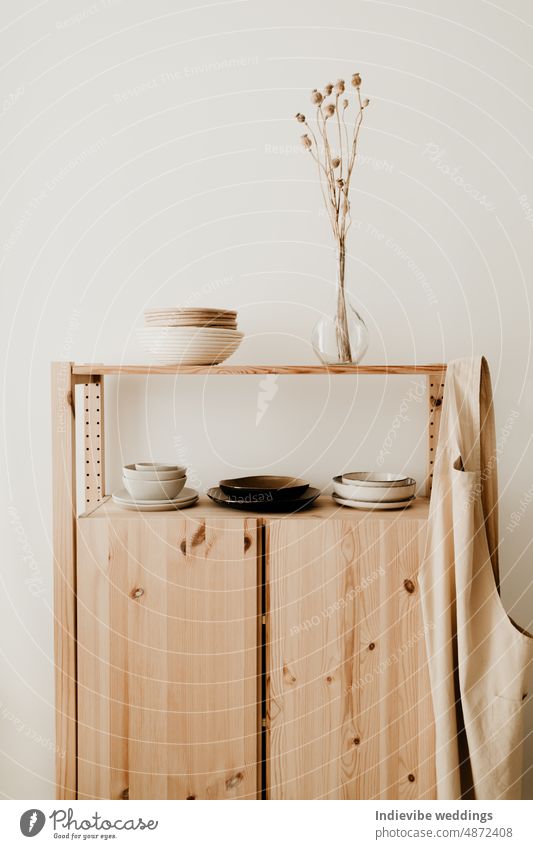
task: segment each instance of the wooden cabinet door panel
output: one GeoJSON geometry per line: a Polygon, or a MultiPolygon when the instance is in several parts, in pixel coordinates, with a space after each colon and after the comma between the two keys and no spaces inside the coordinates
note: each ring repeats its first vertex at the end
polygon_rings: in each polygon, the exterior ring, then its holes
{"type": "Polygon", "coordinates": [[[267,780],[267,794],[269,799],[393,799],[434,797],[434,730],[421,615],[416,577],[422,553],[425,528],[424,521],[388,518],[330,519],[326,522],[309,518],[270,522],[267,528],[267,780]]]}
{"type": "Polygon", "coordinates": [[[149,515],[127,519],[85,518],[79,521],[78,590],[78,781],[80,798],[156,798],[207,799],[257,798],[258,787],[257,767],[259,730],[257,725],[258,671],[257,619],[258,531],[256,520],[223,516],[201,520],[181,514],[149,515]]]}

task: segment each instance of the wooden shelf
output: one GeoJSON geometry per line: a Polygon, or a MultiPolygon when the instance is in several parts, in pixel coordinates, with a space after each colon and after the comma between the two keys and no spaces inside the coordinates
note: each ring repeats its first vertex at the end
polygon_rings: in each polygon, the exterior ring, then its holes
{"type": "Polygon", "coordinates": [[[390,525],[400,520],[424,521],[428,518],[429,498],[420,497],[406,510],[383,511],[379,510],[356,510],[338,506],[328,494],[319,497],[313,506],[300,512],[288,514],[276,513],[247,512],[223,507],[216,504],[203,495],[196,505],[181,511],[142,512],[126,509],[114,503],[109,496],[95,509],[81,515],[80,519],[92,518],[103,519],[141,519],[145,522],[160,518],[168,519],[170,515],[179,518],[184,515],[199,520],[218,516],[227,519],[233,516],[241,521],[243,517],[264,518],[271,522],[280,519],[284,520],[293,518],[297,520],[314,519],[335,519],[355,523],[363,521],[380,521],[390,525]]]}
{"type": "Polygon", "coordinates": [[[111,375],[177,375],[181,374],[236,375],[255,375],[274,374],[287,375],[326,374],[339,375],[343,374],[360,375],[428,375],[444,373],[446,369],[445,364],[401,365],[388,364],[380,365],[344,365],[336,366],[314,365],[229,365],[207,366],[151,365],[145,364],[131,365],[125,364],[111,365],[92,363],[94,364],[74,364],[72,370],[74,376],[111,375]]]}

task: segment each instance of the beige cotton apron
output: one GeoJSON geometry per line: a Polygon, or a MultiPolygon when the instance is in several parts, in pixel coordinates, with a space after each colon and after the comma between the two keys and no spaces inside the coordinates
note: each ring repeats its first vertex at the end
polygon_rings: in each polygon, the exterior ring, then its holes
{"type": "Polygon", "coordinates": [[[425,558],[419,577],[436,729],[437,798],[520,799],[522,763],[522,706],[533,656],[533,638],[515,626],[506,613],[499,595],[496,445],[490,376],[485,358],[453,360],[447,368],[437,454],[435,462],[425,558]]]}

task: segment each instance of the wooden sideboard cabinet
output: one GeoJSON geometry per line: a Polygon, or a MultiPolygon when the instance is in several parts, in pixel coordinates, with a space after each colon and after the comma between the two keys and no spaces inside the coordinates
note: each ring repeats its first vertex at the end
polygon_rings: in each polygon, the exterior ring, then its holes
{"type": "MultiPolygon", "coordinates": [[[[429,499],[420,498],[405,512],[354,511],[340,508],[326,495],[299,515],[251,514],[223,509],[204,498],[188,510],[156,513],[127,511],[105,496],[103,376],[122,368],[57,363],[53,371],[53,412],[56,706],[57,749],[57,797],[63,799],[435,799],[434,724],[417,579],[425,538],[429,499]],[[83,411],[83,476],[86,510],[77,515],[75,410],[83,411]]],[[[391,367],[391,373],[421,373],[427,376],[429,408],[428,485],[437,438],[443,367],[391,367]]],[[[287,367],[257,367],[244,373],[286,372],[287,367]]],[[[149,374],[149,367],[124,367],[127,373],[149,374]]],[[[180,370],[157,366],[155,373],[174,373],[180,370]]],[[[318,374],[329,369],[296,366],[318,374]]],[[[353,367],[338,370],[342,375],[358,371],[353,367]]],[[[366,367],[381,374],[389,367],[366,367]]]]}
{"type": "Polygon", "coordinates": [[[365,513],[342,511],[328,505],[317,509],[318,515],[269,521],[266,527],[267,635],[267,794],[270,799],[435,799],[434,726],[417,579],[425,539],[427,501],[422,499],[405,513],[365,513]]]}
{"type": "Polygon", "coordinates": [[[258,520],[223,514],[207,519],[197,512],[163,513],[114,515],[110,506],[79,520],[78,545],[77,608],[78,798],[211,799],[256,798],[260,784],[258,719],[260,703],[258,655],[258,520]]]}

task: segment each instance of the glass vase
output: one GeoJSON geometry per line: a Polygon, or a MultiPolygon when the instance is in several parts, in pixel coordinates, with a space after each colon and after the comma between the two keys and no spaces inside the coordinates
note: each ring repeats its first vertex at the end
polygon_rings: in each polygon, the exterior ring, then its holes
{"type": "Polygon", "coordinates": [[[326,365],[358,364],[366,352],[368,345],[368,331],[364,321],[355,308],[345,290],[345,248],[341,243],[337,251],[337,286],[335,294],[335,302],[332,306],[331,311],[321,317],[314,326],[311,339],[313,348],[318,358],[326,365]]]}

